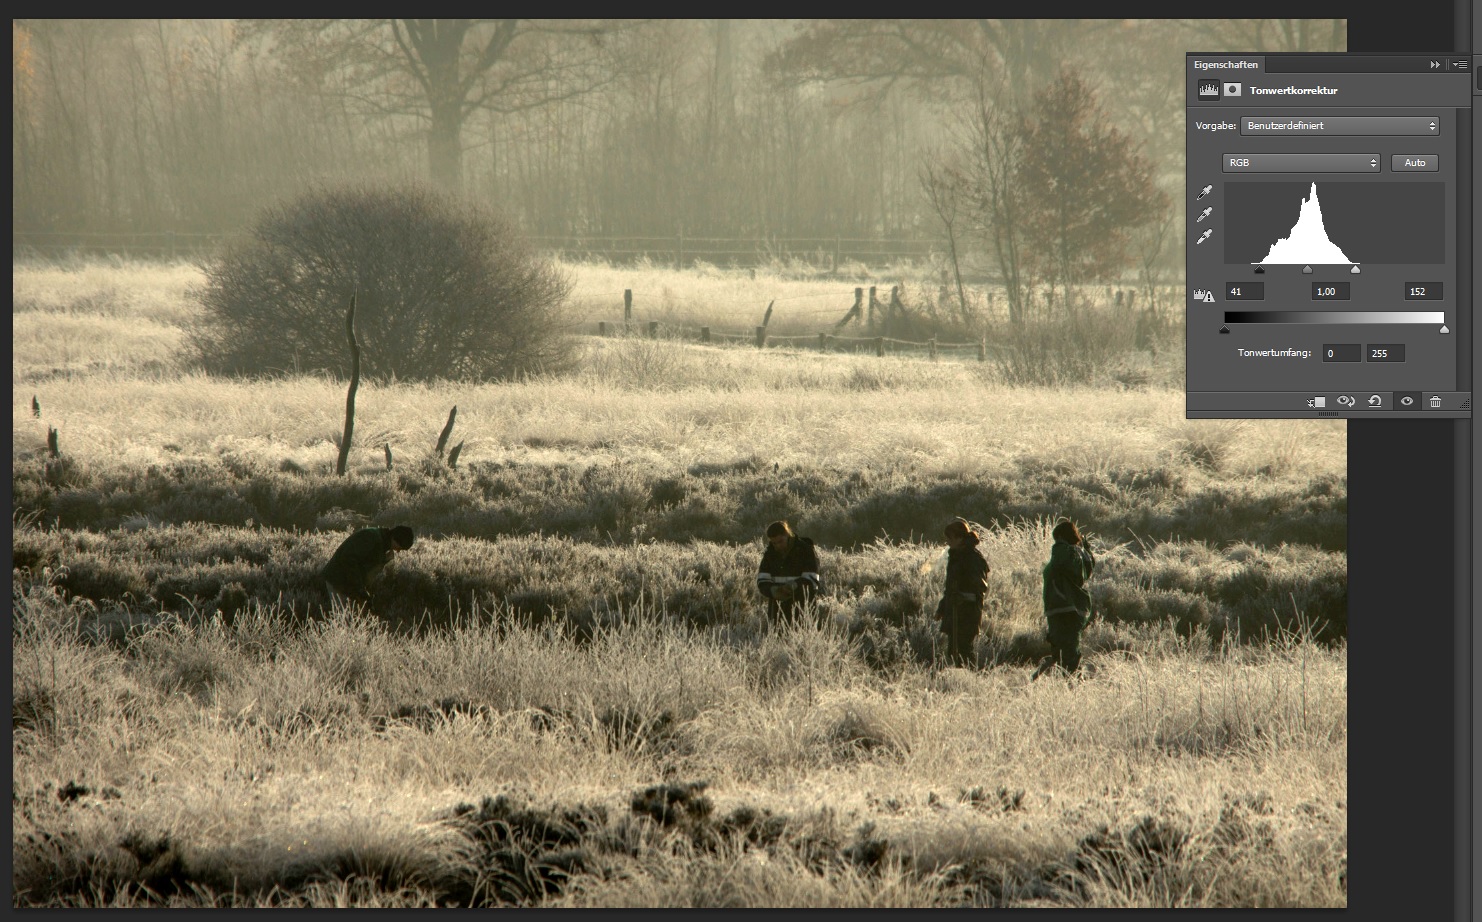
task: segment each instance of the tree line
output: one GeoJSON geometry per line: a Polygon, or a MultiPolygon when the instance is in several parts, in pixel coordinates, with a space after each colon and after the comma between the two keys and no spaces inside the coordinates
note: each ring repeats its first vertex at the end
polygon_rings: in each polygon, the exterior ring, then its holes
{"type": "Polygon", "coordinates": [[[932,237],[955,235],[933,198],[928,166],[942,180],[985,112],[1009,119],[1068,70],[1096,95],[1097,117],[1117,126],[1130,149],[1147,160],[1153,186],[1172,194],[1181,179],[1184,49],[1325,50],[1344,47],[1343,21],[1251,20],[1164,22],[1048,20],[652,21],[564,20],[13,20],[13,231],[228,232],[239,230],[267,202],[331,181],[427,181],[498,209],[527,234],[932,237]]]}

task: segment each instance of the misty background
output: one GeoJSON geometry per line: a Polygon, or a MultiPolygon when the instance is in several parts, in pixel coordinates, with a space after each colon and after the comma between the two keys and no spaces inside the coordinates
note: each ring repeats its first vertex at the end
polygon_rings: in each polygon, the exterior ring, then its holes
{"type": "Polygon", "coordinates": [[[1067,70],[1085,82],[1107,124],[1125,134],[1154,165],[1154,182],[1168,197],[1144,233],[1162,233],[1157,259],[1181,265],[1182,223],[1175,221],[1183,176],[1183,56],[1187,50],[1324,51],[1346,47],[1343,20],[1147,20],[774,21],[698,20],[661,21],[543,20],[13,20],[13,230],[18,248],[49,235],[241,232],[263,205],[325,182],[424,180],[497,208],[538,246],[558,248],[565,238],[640,235],[752,239],[838,237],[906,241],[941,240],[945,225],[926,192],[925,169],[949,164],[983,111],[1024,111],[1038,90],[1067,70]]]}

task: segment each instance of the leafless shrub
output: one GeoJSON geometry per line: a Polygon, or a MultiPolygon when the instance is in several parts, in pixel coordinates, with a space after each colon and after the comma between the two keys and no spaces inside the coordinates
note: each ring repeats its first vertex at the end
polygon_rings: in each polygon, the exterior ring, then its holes
{"type": "Polygon", "coordinates": [[[363,372],[369,379],[502,379],[562,364],[569,358],[557,310],[572,284],[549,263],[535,256],[502,220],[476,207],[460,205],[442,194],[417,186],[386,190],[366,185],[323,189],[265,209],[248,237],[231,243],[205,267],[206,283],[197,293],[206,314],[190,335],[201,362],[210,371],[245,374],[279,371],[341,373],[346,365],[342,308],[351,291],[357,293],[356,327],[363,351],[363,372]]]}

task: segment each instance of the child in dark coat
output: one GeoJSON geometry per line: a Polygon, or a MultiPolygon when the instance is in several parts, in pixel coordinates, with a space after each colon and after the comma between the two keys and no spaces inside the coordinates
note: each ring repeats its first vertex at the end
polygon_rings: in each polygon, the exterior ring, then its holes
{"type": "Polygon", "coordinates": [[[948,658],[959,666],[975,663],[974,642],[980,630],[990,565],[978,547],[980,538],[964,519],[956,518],[946,526],[944,531],[949,547],[944,592],[937,609],[941,632],[947,635],[948,658]]]}
{"type": "Polygon", "coordinates": [[[1031,678],[1037,678],[1057,664],[1072,675],[1078,670],[1081,658],[1080,635],[1091,619],[1092,607],[1090,590],[1085,587],[1095,565],[1094,557],[1086,547],[1076,525],[1068,520],[1061,520],[1052,531],[1054,542],[1049,560],[1043,568],[1043,596],[1051,654],[1042,660],[1031,678]]]}

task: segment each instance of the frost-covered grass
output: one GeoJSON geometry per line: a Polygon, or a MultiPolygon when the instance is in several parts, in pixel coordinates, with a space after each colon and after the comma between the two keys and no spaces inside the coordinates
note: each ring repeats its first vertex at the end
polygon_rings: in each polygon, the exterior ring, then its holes
{"type": "Polygon", "coordinates": [[[1030,683],[1024,668],[872,671],[839,629],[695,630],[644,609],[581,642],[556,627],[522,627],[495,612],[473,611],[462,625],[410,639],[342,611],[306,629],[253,605],[229,623],[162,621],[121,649],[89,645],[74,632],[76,612],[41,584],[26,586],[16,610],[15,899],[22,905],[416,905],[431,904],[654,905],[1341,906],[1346,904],[1346,653],[1295,638],[1269,645],[1215,647],[1155,627],[1127,631],[1125,651],[1093,658],[1095,676],[1074,686],[1053,679],[1030,683]]]}
{"type": "MultiPolygon", "coordinates": [[[[323,378],[215,379],[193,373],[179,352],[197,271],[187,265],[16,266],[13,319],[14,885],[16,905],[646,905],[1346,906],[1346,429],[1340,421],[1186,421],[1181,391],[1105,381],[1057,389],[1005,386],[992,364],[593,337],[572,369],[499,385],[361,383],[350,475],[333,476],[345,384],[323,378]],[[1101,561],[1093,586],[1103,619],[1086,631],[1088,681],[1027,680],[1045,645],[1038,593],[1050,522],[1068,513],[1093,535],[1101,561]],[[976,671],[934,664],[941,523],[956,514],[984,523],[993,580],[976,671]],[[817,626],[769,627],[751,583],[764,523],[784,516],[820,540],[829,589],[817,626]],[[316,569],[351,527],[407,521],[420,536],[375,588],[380,620],[326,608],[316,569]],[[454,404],[457,469],[431,451],[454,404]],[[61,458],[46,457],[47,429],[58,429],[61,458]]],[[[635,289],[635,320],[654,302],[676,322],[756,322],[774,297],[779,325],[804,304],[847,310],[854,283],[790,272],[623,269],[578,265],[573,318],[619,319],[622,288],[635,289]]]]}

